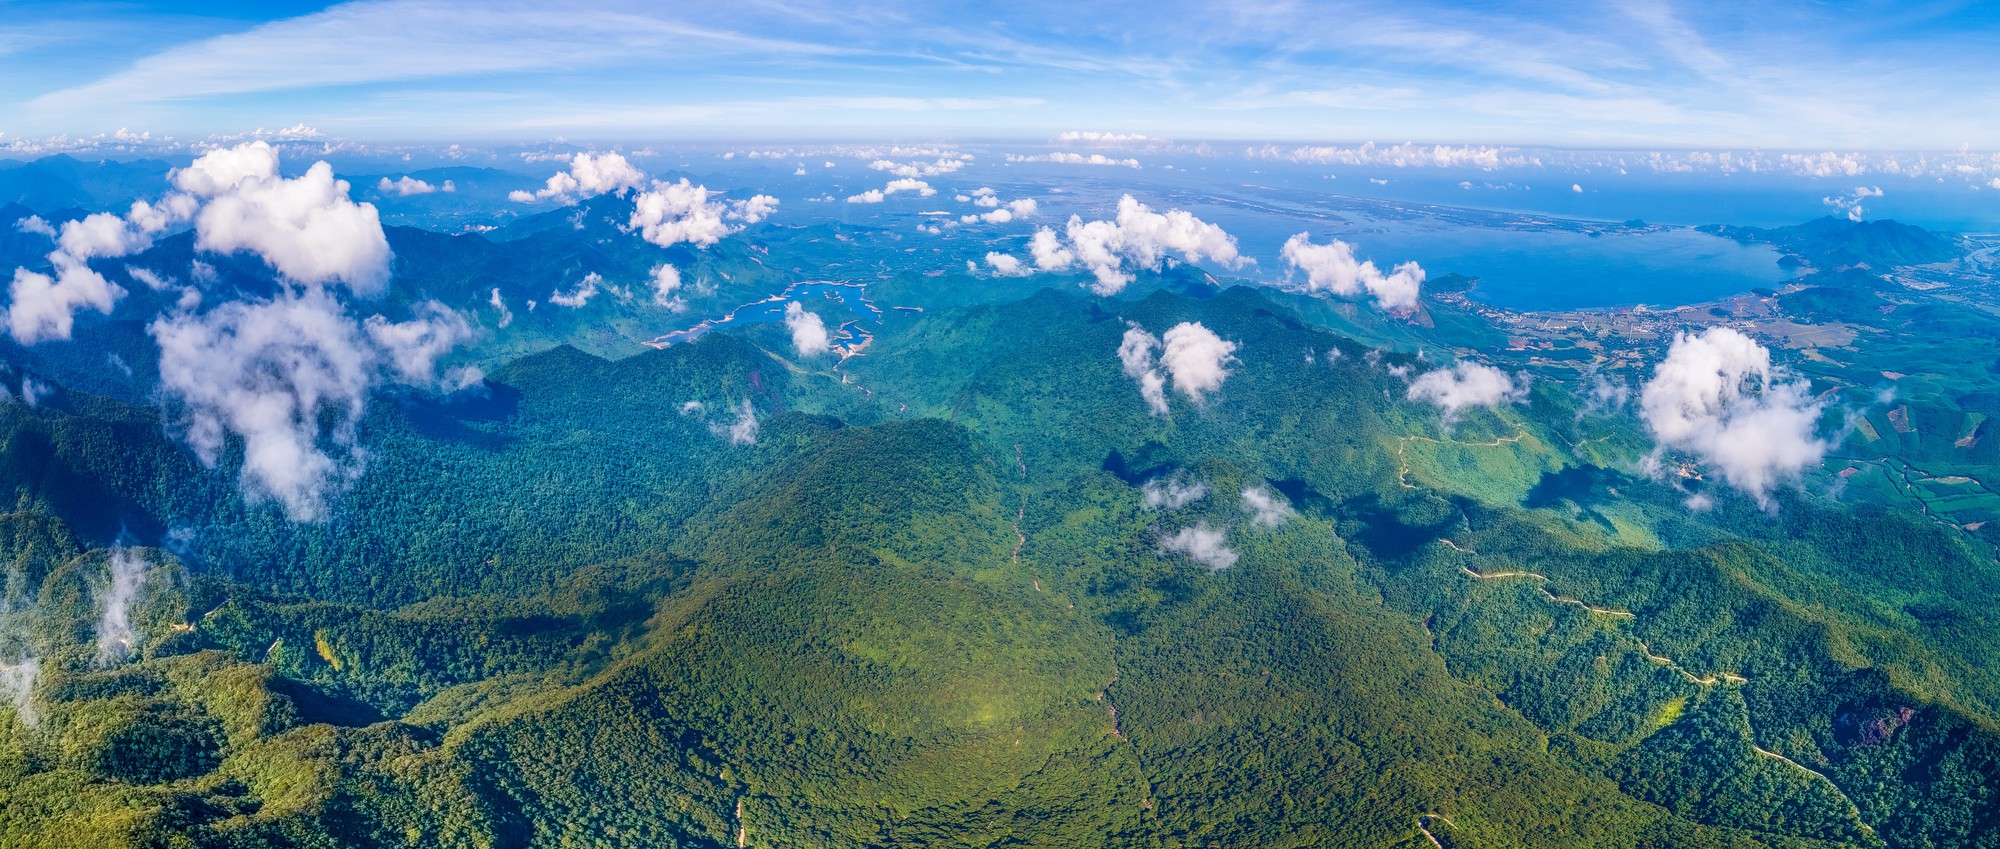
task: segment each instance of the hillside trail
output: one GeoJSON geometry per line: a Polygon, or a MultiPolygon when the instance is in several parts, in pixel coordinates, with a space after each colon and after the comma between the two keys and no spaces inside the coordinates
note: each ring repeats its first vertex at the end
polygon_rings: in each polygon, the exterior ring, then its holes
{"type": "MultiPolygon", "coordinates": [[[[1627,620],[1637,620],[1636,615],[1628,611],[1592,606],[1578,599],[1555,594],[1549,588],[1552,579],[1538,573],[1522,570],[1480,572],[1460,563],[1459,571],[1476,580],[1528,579],[1538,582],[1538,590],[1553,603],[1578,607],[1590,613],[1627,620]]],[[[1650,662],[1668,669],[1690,683],[1706,688],[1718,685],[1743,686],[1751,682],[1748,678],[1733,672],[1720,672],[1698,675],[1670,657],[1655,653],[1644,639],[1619,631],[1621,635],[1633,642],[1642,657],[1650,662]]],[[[1848,804],[1861,828],[1872,836],[1875,832],[1862,818],[1862,812],[1850,796],[1826,775],[1779,753],[1764,748],[1758,744],[1754,726],[1749,726],[1746,715],[1746,726],[1750,734],[1751,748],[1758,755],[1783,762],[1827,784],[1848,804]]],[[[1462,555],[1477,557],[1477,553],[1461,546],[1451,539],[1441,537],[1437,541],[1443,546],[1462,555]]],[[[1432,837],[1426,829],[1425,837],[1432,837]]]]}

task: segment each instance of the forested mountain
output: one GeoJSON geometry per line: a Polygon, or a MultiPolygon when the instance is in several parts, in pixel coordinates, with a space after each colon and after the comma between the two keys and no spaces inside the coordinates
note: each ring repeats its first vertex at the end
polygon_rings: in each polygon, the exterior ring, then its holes
{"type": "Polygon", "coordinates": [[[562,346],[496,366],[476,389],[385,396],[360,421],[367,466],[326,523],[298,523],[235,490],[232,464],[205,470],[173,442],[156,408],[74,390],[2,407],[10,638],[41,657],[32,728],[15,711],[0,759],[0,833],[19,846],[213,846],[940,845],[1969,846],[1992,840],[2000,819],[1995,631],[1982,605],[2000,590],[1990,554],[1922,520],[1789,495],[1773,514],[1738,496],[1690,514],[1672,490],[1613,471],[1636,437],[1549,384],[1520,404],[1449,421],[1402,398],[1410,356],[1374,352],[1255,290],[1235,289],[1107,301],[1055,291],[883,320],[866,357],[798,358],[769,324],[610,361],[562,346]],[[1243,351],[1222,389],[1152,416],[1116,355],[1127,330],[1199,322],[1243,351]],[[131,661],[103,667],[91,634],[113,559],[144,563],[131,661]],[[1169,543],[1190,529],[1215,535],[1229,562],[1169,543]],[[745,415],[755,438],[730,438],[745,415]]]}

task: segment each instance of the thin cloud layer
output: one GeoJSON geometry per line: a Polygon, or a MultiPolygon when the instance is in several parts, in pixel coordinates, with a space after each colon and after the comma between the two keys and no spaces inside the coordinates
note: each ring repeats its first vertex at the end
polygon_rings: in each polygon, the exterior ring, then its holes
{"type": "Polygon", "coordinates": [[[1147,507],[1154,509],[1177,510],[1205,497],[1209,491],[1208,485],[1200,481],[1184,481],[1176,479],[1153,479],[1142,484],[1142,497],[1147,507]]]}
{"type": "Polygon", "coordinates": [[[1227,546],[1226,533],[1209,525],[1205,522],[1184,528],[1162,539],[1160,545],[1164,552],[1180,554],[1206,567],[1212,572],[1228,569],[1238,561],[1238,554],[1227,546]]]}
{"type": "Polygon", "coordinates": [[[95,628],[98,665],[110,665],[122,662],[133,654],[141,637],[131,621],[131,610],[144,586],[150,564],[142,557],[121,546],[115,546],[106,562],[107,573],[103,582],[92,589],[99,616],[95,628]]]}
{"type": "MultiPolygon", "coordinates": [[[[1699,334],[1681,332],[1640,393],[1640,415],[1662,450],[1687,451],[1727,483],[1769,507],[1771,493],[1780,483],[1797,480],[1806,469],[1818,464],[1832,445],[1816,433],[1823,405],[1812,397],[1808,383],[1773,365],[1769,350],[1732,328],[1716,327],[1699,334]]],[[[1651,472],[1661,470],[1658,451],[1648,462],[1651,472]]]]}
{"type": "Polygon", "coordinates": [[[1297,513],[1285,498],[1262,485],[1242,489],[1240,497],[1242,510],[1247,513],[1255,524],[1267,528],[1277,528],[1297,513]]]}
{"type": "Polygon", "coordinates": [[[328,516],[330,500],[360,473],[364,455],[355,432],[371,390],[389,375],[416,385],[434,384],[436,359],[471,333],[464,319],[436,302],[417,305],[417,319],[394,323],[376,316],[364,324],[355,322],[327,290],[315,288],[265,301],[233,301],[201,314],[182,313],[156,319],[148,329],[159,345],[161,383],[177,428],[202,464],[213,467],[221,461],[232,437],[242,440],[241,488],[251,501],[275,501],[293,521],[320,521],[328,516]]]}

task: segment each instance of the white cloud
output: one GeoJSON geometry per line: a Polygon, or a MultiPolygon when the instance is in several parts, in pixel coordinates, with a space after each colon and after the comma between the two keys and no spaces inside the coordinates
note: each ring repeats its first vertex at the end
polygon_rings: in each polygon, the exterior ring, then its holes
{"type": "Polygon", "coordinates": [[[1421,375],[1411,383],[1406,396],[1409,400],[1428,402],[1441,408],[1446,419],[1450,420],[1466,409],[1477,406],[1491,407],[1519,401],[1526,397],[1527,384],[1525,376],[1518,377],[1494,367],[1468,360],[1460,360],[1455,366],[1431,371],[1421,375]]]}
{"type": "Polygon", "coordinates": [[[497,327],[506,329],[512,322],[514,317],[501,294],[499,288],[495,287],[491,291],[489,304],[495,308],[499,315],[497,327]]]}
{"type": "MultiPolygon", "coordinates": [[[[1805,469],[1818,463],[1831,445],[1816,434],[1822,406],[1811,394],[1809,384],[1772,364],[1769,350],[1732,328],[1716,327],[1699,334],[1678,333],[1666,357],[1640,392],[1641,417],[1662,449],[1687,451],[1712,468],[1724,481],[1769,506],[1771,491],[1781,482],[1797,479],[1805,469]]],[[[1657,452],[1650,466],[1658,469],[1657,452]]]]}
{"type": "Polygon", "coordinates": [[[52,394],[54,390],[52,386],[45,384],[31,376],[24,376],[20,385],[20,392],[23,403],[30,407],[36,407],[42,399],[52,394]]]}
{"type": "Polygon", "coordinates": [[[1781,154],[1780,163],[1799,175],[1823,178],[1838,176],[1858,176],[1868,169],[1854,154],[1840,154],[1830,151],[1817,154],[1781,154]]]}
{"type": "Polygon", "coordinates": [[[1242,264],[1235,239],[1220,228],[1179,209],[1157,214],[1128,194],[1121,198],[1115,220],[1085,222],[1078,216],[1072,216],[1067,226],[1065,243],[1049,228],[1039,229],[1030,245],[1038,270],[1062,270],[1080,264],[1097,276],[1091,291],[1106,296],[1116,294],[1135,278],[1124,270],[1127,263],[1140,268],[1159,269],[1169,252],[1178,253],[1187,263],[1210,259],[1231,267],[1242,264]]]}
{"type": "Polygon", "coordinates": [[[1272,146],[1249,149],[1250,157],[1305,163],[1412,168],[1416,167],[1498,169],[1502,167],[1517,167],[1530,164],[1529,158],[1511,153],[1508,149],[1486,146],[1460,146],[1399,144],[1383,147],[1370,140],[1357,147],[1317,146],[1285,150],[1272,146]]]}
{"type": "MultiPolygon", "coordinates": [[[[356,431],[369,391],[389,374],[410,382],[429,383],[438,356],[470,332],[465,320],[434,301],[416,305],[417,319],[399,324],[372,317],[365,327],[352,319],[326,289],[282,293],[273,300],[230,302],[201,315],[181,313],[156,319],[147,328],[160,346],[160,380],[178,428],[199,460],[211,468],[221,460],[230,435],[241,439],[244,453],[240,485],[248,499],[276,501],[293,521],[316,521],[326,517],[329,498],[359,474],[363,458],[356,431]]],[[[446,388],[465,383],[466,373],[446,377],[446,388]]]]}
{"type": "Polygon", "coordinates": [[[1124,373],[1138,383],[1142,395],[1152,415],[1165,415],[1169,408],[1165,392],[1165,375],[1156,365],[1155,352],[1163,343],[1136,323],[1128,323],[1128,327],[1122,337],[1118,353],[1124,373]]]}
{"type": "Polygon", "coordinates": [[[1578,184],[1573,183],[1570,190],[1574,193],[1583,193],[1583,188],[1578,184]]]}
{"type": "Polygon", "coordinates": [[[288,281],[319,286],[337,281],[365,297],[381,292],[389,277],[390,250],[374,205],[351,201],[348,182],[334,178],[330,164],[318,161],[298,178],[279,177],[277,152],[261,141],[209,152],[172,176],[176,187],[206,201],[196,218],[197,248],[222,253],[253,251],[288,281]]]}
{"type": "Polygon", "coordinates": [[[1170,374],[1174,387],[1198,404],[1203,402],[1205,394],[1219,389],[1229,374],[1227,365],[1236,360],[1234,353],[1240,346],[1236,343],[1222,339],[1200,323],[1184,322],[1168,330],[1163,336],[1164,345],[1160,360],[1170,374]]]}
{"type": "Polygon", "coordinates": [[[757,194],[746,200],[740,201],[732,201],[730,216],[750,224],[759,223],[776,211],[780,203],[778,199],[769,195],[757,194]]]}
{"type": "Polygon", "coordinates": [[[1209,491],[1208,484],[1199,481],[1185,482],[1177,480],[1160,481],[1156,479],[1147,481],[1142,487],[1142,496],[1147,507],[1153,509],[1178,510],[1205,497],[1209,491]]]}
{"type": "Polygon", "coordinates": [[[1010,255],[990,251],[985,257],[985,261],[995,275],[1006,277],[1025,276],[1031,272],[1018,258],[1010,255]]]}
{"type": "Polygon", "coordinates": [[[872,170],[885,171],[894,176],[909,178],[946,175],[957,172],[965,166],[965,160],[957,157],[945,157],[929,162],[900,163],[888,160],[875,160],[869,164],[872,170]]]}
{"type": "Polygon", "coordinates": [[[94,600],[99,609],[99,617],[95,629],[98,665],[110,665],[120,662],[131,656],[140,638],[131,621],[130,610],[144,586],[149,565],[143,557],[133,554],[123,546],[115,546],[107,560],[106,582],[93,588],[94,600]]]}
{"type": "Polygon", "coordinates": [[[870,204],[883,202],[887,196],[902,192],[915,192],[921,197],[931,197],[937,194],[936,190],[923,180],[911,178],[900,178],[889,182],[881,190],[871,189],[860,194],[848,197],[846,202],[870,204]]]}
{"type": "Polygon", "coordinates": [[[46,340],[71,338],[75,313],[87,307],[108,315],[126,292],[89,266],[89,259],[125,256],[146,249],[160,233],[194,216],[198,201],[190,195],[175,193],[156,204],[140,201],[132,203],[126,216],[98,212],[63,224],[59,232],[38,217],[31,220],[56,237],[56,247],[47,257],[55,273],[51,275],[17,267],[13,275],[6,318],[8,332],[21,344],[30,345],[46,340]]]}
{"type": "Polygon", "coordinates": [[[154,291],[163,291],[176,285],[174,281],[146,268],[128,265],[126,271],[128,275],[154,291]]]}
{"type": "Polygon", "coordinates": [[[80,261],[59,252],[50,256],[56,263],[56,276],[16,268],[10,288],[11,303],[7,311],[8,330],[20,344],[31,345],[45,340],[70,338],[76,311],[86,307],[108,314],[125,292],[121,287],[111,283],[80,261]]]}
{"type": "Polygon", "coordinates": [[[991,209],[987,213],[962,215],[959,220],[962,224],[989,223],[1008,223],[1019,217],[1033,216],[1038,210],[1038,203],[1032,199],[1020,199],[1009,202],[1003,207],[997,198],[989,194],[976,197],[973,201],[975,205],[991,209]]]}
{"type": "Polygon", "coordinates": [[[655,304],[677,312],[684,311],[687,307],[686,302],[678,293],[682,286],[681,276],[677,268],[670,264],[662,263],[652,269],[650,277],[653,291],[653,300],[655,304]]]}
{"type": "Polygon", "coordinates": [[[1287,240],[1280,251],[1286,264],[1307,274],[1306,292],[1326,291],[1344,297],[1350,297],[1364,291],[1375,298],[1379,306],[1386,309],[1410,308],[1416,305],[1419,290],[1427,274],[1416,262],[1405,262],[1396,266],[1391,274],[1384,275],[1373,262],[1357,260],[1350,245],[1335,238],[1325,245],[1313,245],[1308,233],[1300,233],[1287,240]]]}
{"type": "Polygon", "coordinates": [[[1173,387],[1198,404],[1204,403],[1206,394],[1219,388],[1230,373],[1227,367],[1240,345],[1221,338],[1199,323],[1183,322],[1170,329],[1161,337],[1155,337],[1136,324],[1130,322],[1122,337],[1118,355],[1125,374],[1137,382],[1151,413],[1163,416],[1169,410],[1165,390],[1170,376],[1173,387]]]}
{"type": "Polygon", "coordinates": [[[818,315],[805,309],[798,301],[787,303],[784,322],[791,333],[794,346],[799,356],[810,357],[826,353],[831,349],[831,338],[822,318],[818,315]]]}
{"type": "Polygon", "coordinates": [[[1850,221],[1857,222],[1864,220],[1865,212],[1862,202],[1867,199],[1883,197],[1884,192],[1878,187],[1864,187],[1856,187],[1852,192],[1842,195],[1826,197],[1822,199],[1822,203],[1841,213],[1850,221]]]}
{"type": "Polygon", "coordinates": [[[1150,141],[1149,137],[1142,134],[1126,134],[1091,131],[1067,131],[1058,135],[1056,141],[1061,142],[1081,142],[1114,144],[1150,141]]]}
{"type": "Polygon", "coordinates": [[[18,232],[42,235],[54,240],[57,236],[57,232],[52,225],[38,215],[30,215],[16,221],[15,228],[18,232]]]}
{"type": "MultiPolygon", "coordinates": [[[[639,229],[645,240],[663,248],[683,242],[698,246],[710,246],[741,228],[726,224],[724,218],[731,213],[725,202],[709,200],[711,193],[705,186],[695,185],[683,178],[674,183],[655,182],[650,190],[636,196],[628,227],[639,229]]],[[[745,203],[740,218],[753,203],[766,212],[777,205],[775,199],[766,198],[762,201],[755,198],[745,203]]]]}
{"type": "Polygon", "coordinates": [[[552,291],[548,302],[571,309],[583,307],[600,292],[600,285],[603,279],[599,273],[591,272],[586,275],[573,291],[565,293],[559,290],[552,291]]]}
{"type": "Polygon", "coordinates": [[[1286,500],[1266,487],[1260,485],[1244,489],[1241,493],[1241,504],[1244,511],[1250,514],[1253,522],[1267,528],[1276,528],[1295,515],[1295,511],[1286,500]]]}
{"type": "Polygon", "coordinates": [[[398,179],[393,181],[386,177],[381,178],[377,183],[377,191],[383,194],[395,194],[403,197],[433,193],[440,189],[425,181],[405,175],[398,179]]]}
{"type": "Polygon", "coordinates": [[[509,193],[510,201],[525,203],[551,199],[567,204],[599,195],[636,189],[643,185],[647,175],[617,153],[576,153],[571,159],[571,167],[548,178],[543,188],[532,192],[519,190],[509,193]]]}
{"type": "Polygon", "coordinates": [[[1140,162],[1133,158],[1118,158],[1108,157],[1100,153],[1083,154],[1064,152],[1054,152],[1049,154],[1021,155],[1007,154],[1006,161],[1016,163],[1048,162],[1052,163],[1126,167],[1137,169],[1142,167],[1140,162]]]}
{"type": "Polygon", "coordinates": [[[1238,555],[1226,545],[1225,533],[1202,522],[1190,527],[1184,528],[1161,541],[1161,549],[1166,552],[1182,554],[1214,571],[1228,569],[1238,561],[1238,555]]]}
{"type": "Polygon", "coordinates": [[[373,355],[356,325],[322,289],[269,301],[228,303],[202,315],[179,315],[155,320],[149,329],[161,347],[159,367],[164,391],[182,407],[180,425],[198,460],[211,467],[220,461],[228,433],[243,438],[245,453],[241,485],[251,500],[276,500],[294,521],[315,521],[325,517],[328,497],[359,470],[355,430],[373,379],[373,355]],[[345,455],[339,461],[321,445],[345,455]]]}
{"type": "Polygon", "coordinates": [[[436,382],[435,367],[439,359],[473,335],[472,327],[461,315],[436,301],[424,301],[413,306],[414,319],[402,322],[391,322],[381,315],[370,316],[364,323],[366,333],[400,380],[413,386],[425,386],[436,382]]]}
{"type": "Polygon", "coordinates": [[[750,399],[744,398],[735,408],[736,415],[733,421],[726,423],[711,423],[710,428],[713,433],[727,439],[733,445],[750,445],[755,443],[758,437],[760,426],[750,399]]]}
{"type": "Polygon", "coordinates": [[[39,677],[39,660],[32,656],[26,656],[11,662],[0,662],[0,695],[8,698],[23,726],[33,727],[38,724],[39,716],[33,705],[33,693],[39,677]]]}

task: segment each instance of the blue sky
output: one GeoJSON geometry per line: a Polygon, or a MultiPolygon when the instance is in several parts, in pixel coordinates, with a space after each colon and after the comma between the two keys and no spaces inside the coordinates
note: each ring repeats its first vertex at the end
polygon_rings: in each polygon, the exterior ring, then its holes
{"type": "Polygon", "coordinates": [[[0,140],[132,130],[187,137],[303,123],[344,138],[422,141],[550,139],[850,138],[919,135],[1044,138],[1068,129],[1128,132],[1183,139],[1402,140],[1577,146],[2000,149],[2000,13],[1993,4],[1890,2],[1375,3],[1289,2],[789,2],[543,3],[365,0],[343,3],[0,3],[0,140]]]}

